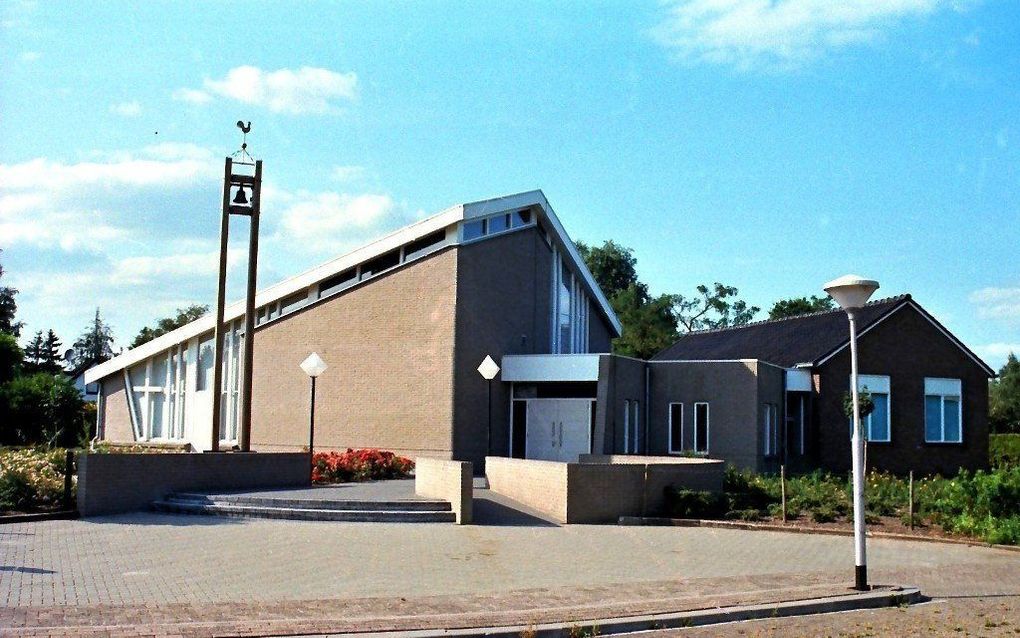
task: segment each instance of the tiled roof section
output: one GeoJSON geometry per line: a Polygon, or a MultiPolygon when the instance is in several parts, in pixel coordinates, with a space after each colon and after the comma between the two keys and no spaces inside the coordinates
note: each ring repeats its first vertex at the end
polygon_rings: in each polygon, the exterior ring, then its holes
{"type": "MultiPolygon", "coordinates": [[[[792,367],[802,363],[813,363],[847,342],[849,337],[847,316],[843,310],[831,310],[748,324],[743,326],[687,333],[671,346],[656,354],[652,360],[712,360],[757,359],[785,367],[792,367]]],[[[858,311],[858,333],[911,299],[909,294],[869,302],[858,311]]]]}

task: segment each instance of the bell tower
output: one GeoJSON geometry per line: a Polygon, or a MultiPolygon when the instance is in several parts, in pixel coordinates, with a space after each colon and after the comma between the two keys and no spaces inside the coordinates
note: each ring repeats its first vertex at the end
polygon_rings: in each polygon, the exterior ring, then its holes
{"type": "Polygon", "coordinates": [[[238,121],[236,125],[243,134],[241,149],[225,159],[220,235],[219,262],[215,331],[211,451],[219,451],[222,421],[223,363],[225,294],[230,215],[243,215],[250,217],[249,248],[243,345],[242,371],[238,420],[238,447],[245,452],[250,451],[252,370],[255,317],[255,304],[262,167],[262,161],[254,159],[247,150],[246,136],[251,131],[251,122],[238,121]]]}

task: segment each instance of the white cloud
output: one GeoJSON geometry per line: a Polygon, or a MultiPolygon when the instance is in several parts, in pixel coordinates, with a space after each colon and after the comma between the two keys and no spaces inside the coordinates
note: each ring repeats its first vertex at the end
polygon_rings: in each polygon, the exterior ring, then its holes
{"type": "Polygon", "coordinates": [[[67,251],[131,236],[130,228],[137,229],[157,216],[168,191],[186,192],[202,186],[215,188],[219,178],[219,171],[209,152],[188,144],[165,144],[145,148],[139,153],[112,153],[109,160],[67,163],[38,158],[15,164],[0,164],[0,234],[6,246],[28,244],[40,247],[59,247],[67,251]]]}
{"type": "Polygon", "coordinates": [[[140,115],[142,111],[141,104],[137,101],[131,101],[129,102],[124,102],[111,105],[110,112],[119,115],[127,117],[136,117],[140,115]]]}
{"type": "MultiPolygon", "coordinates": [[[[108,275],[111,283],[118,285],[133,285],[138,286],[152,284],[162,280],[179,282],[181,278],[214,278],[218,272],[219,262],[219,251],[215,250],[210,252],[192,253],[177,253],[167,256],[129,256],[116,261],[112,270],[108,275]]],[[[233,268],[246,253],[239,248],[230,248],[227,252],[228,269],[233,268]]]]}
{"type": "Polygon", "coordinates": [[[962,9],[962,3],[948,0],[678,0],[668,4],[668,16],[652,30],[652,38],[672,51],[682,62],[732,65],[744,70],[765,67],[785,69],[798,67],[821,56],[828,51],[871,42],[902,20],[925,16],[946,8],[962,9]]]}
{"type": "Polygon", "coordinates": [[[995,362],[1005,363],[1010,353],[1020,356],[1020,343],[1013,343],[997,342],[987,344],[979,345],[974,348],[975,352],[987,362],[991,364],[993,368],[997,368],[1001,365],[995,362]]]}
{"type": "Polygon", "coordinates": [[[330,192],[311,193],[304,190],[293,194],[280,193],[277,197],[284,202],[277,237],[290,246],[304,246],[320,251],[341,252],[345,249],[407,222],[409,217],[403,208],[396,205],[390,196],[383,194],[353,194],[330,192]]]}
{"type": "Polygon", "coordinates": [[[212,96],[205,92],[200,90],[184,88],[181,88],[174,91],[172,94],[173,99],[186,102],[193,104],[204,104],[208,103],[212,100],[212,96]]]}
{"type": "Polygon", "coordinates": [[[969,301],[977,307],[977,313],[980,318],[1000,320],[1009,323],[1020,323],[1020,287],[1009,288],[999,287],[987,287],[971,293],[969,301]]]}
{"type": "Polygon", "coordinates": [[[182,88],[174,92],[175,99],[201,104],[211,101],[213,94],[243,103],[264,107],[274,112],[293,114],[324,114],[338,111],[337,102],[354,100],[357,95],[357,76],[354,72],[340,73],[323,68],[303,67],[295,70],[285,69],[266,71],[254,66],[242,66],[230,69],[223,78],[218,80],[204,79],[202,90],[182,88]]]}
{"type": "Polygon", "coordinates": [[[334,166],[331,172],[333,179],[339,182],[345,183],[350,182],[357,181],[363,178],[366,172],[364,166],[349,165],[347,166],[334,166]]]}
{"type": "Polygon", "coordinates": [[[20,54],[20,60],[23,62],[30,63],[38,60],[41,56],[40,52],[34,51],[26,51],[20,54]]]}

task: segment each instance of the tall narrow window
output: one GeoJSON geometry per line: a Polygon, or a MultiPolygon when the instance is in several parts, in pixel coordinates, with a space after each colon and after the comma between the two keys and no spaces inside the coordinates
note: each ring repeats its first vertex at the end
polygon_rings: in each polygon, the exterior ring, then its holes
{"type": "Polygon", "coordinates": [[[624,413],[623,417],[624,425],[624,453],[628,455],[631,451],[630,447],[631,433],[631,424],[630,420],[631,404],[630,400],[624,400],[624,413]]]}
{"type": "Polygon", "coordinates": [[[771,403],[765,403],[763,406],[763,444],[765,456],[777,456],[779,451],[778,420],[778,409],[776,405],[771,403]]]}
{"type": "Polygon", "coordinates": [[[183,391],[179,389],[180,377],[186,369],[186,344],[158,354],[130,368],[128,375],[131,393],[131,414],[139,440],[178,440],[184,437],[184,412],[183,391]]]}
{"type": "Polygon", "coordinates": [[[198,348],[197,377],[196,391],[207,391],[212,382],[214,361],[214,349],[215,343],[214,336],[211,334],[200,340],[198,348]]]}
{"type": "Polygon", "coordinates": [[[682,452],[683,448],[683,403],[670,403],[669,408],[668,427],[669,425],[668,444],[668,450],[670,454],[677,454],[682,452]]]}
{"type": "Polygon", "coordinates": [[[631,421],[632,425],[633,439],[631,448],[633,453],[637,454],[640,453],[640,433],[641,429],[640,424],[640,405],[639,401],[635,400],[631,402],[633,412],[631,421]]]}
{"type": "Polygon", "coordinates": [[[709,450],[710,425],[709,420],[709,404],[706,402],[699,402],[694,405],[695,410],[694,439],[694,452],[708,454],[709,450]]]}
{"type": "Polygon", "coordinates": [[[925,441],[931,443],[962,443],[962,384],[960,379],[925,378],[925,441]]]}
{"type": "Polygon", "coordinates": [[[560,269],[561,274],[558,291],[558,322],[560,353],[568,353],[572,352],[571,338],[572,334],[572,296],[571,292],[572,286],[572,276],[569,270],[561,264],[560,269]]]}

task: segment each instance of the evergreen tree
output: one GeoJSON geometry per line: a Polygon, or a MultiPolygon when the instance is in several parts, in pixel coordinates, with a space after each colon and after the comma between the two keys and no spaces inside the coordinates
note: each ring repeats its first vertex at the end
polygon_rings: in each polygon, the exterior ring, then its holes
{"type": "Polygon", "coordinates": [[[84,365],[96,365],[110,359],[114,356],[112,345],[114,340],[111,328],[102,320],[98,306],[93,320],[86,330],[73,345],[72,364],[75,368],[84,365]]]}
{"type": "MultiPolygon", "coordinates": [[[[20,336],[23,323],[15,321],[15,316],[17,309],[17,304],[15,298],[19,291],[14,288],[0,285],[0,332],[5,332],[11,334],[16,338],[20,336]]],[[[0,280],[2,280],[4,270],[2,264],[0,264],[0,280]]]]}
{"type": "Polygon", "coordinates": [[[42,331],[38,331],[26,347],[24,351],[24,363],[27,372],[35,372],[39,371],[43,359],[44,343],[44,339],[42,331]]]}
{"type": "Polygon", "coordinates": [[[62,343],[54,331],[49,329],[42,345],[41,357],[39,363],[41,371],[53,374],[57,374],[63,371],[64,367],[63,365],[64,361],[62,354],[62,343]]]}

